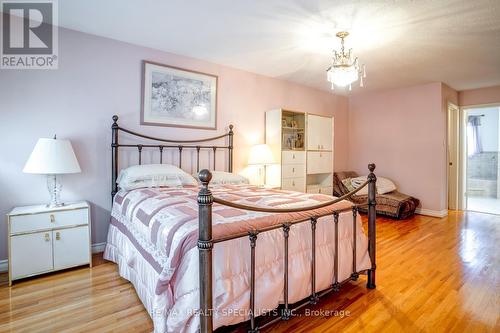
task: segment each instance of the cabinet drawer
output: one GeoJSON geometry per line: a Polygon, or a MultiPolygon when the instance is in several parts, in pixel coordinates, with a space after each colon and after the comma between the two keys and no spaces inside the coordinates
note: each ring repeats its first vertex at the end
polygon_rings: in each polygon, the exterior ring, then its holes
{"type": "Polygon", "coordinates": [[[282,154],[282,163],[283,165],[288,164],[304,164],[305,162],[305,152],[303,151],[283,151],[282,154]]]}
{"type": "Polygon", "coordinates": [[[318,194],[333,195],[333,187],[328,186],[312,185],[308,185],[307,188],[307,193],[314,194],[318,194]]]}
{"type": "Polygon", "coordinates": [[[289,178],[283,179],[282,184],[282,189],[285,190],[304,192],[305,188],[305,180],[304,176],[299,178],[289,178]]]}
{"type": "Polygon", "coordinates": [[[10,219],[10,230],[11,234],[36,231],[39,230],[49,229],[74,225],[88,224],[88,209],[84,208],[85,209],[66,210],[44,213],[23,215],[11,216],[10,219]]]}
{"type": "Polygon", "coordinates": [[[333,187],[324,186],[326,187],[321,187],[320,186],[319,191],[318,193],[332,196],[333,194],[333,187]]]}
{"type": "Polygon", "coordinates": [[[332,173],[333,172],[332,159],[332,152],[307,152],[307,174],[332,173]]]}
{"type": "Polygon", "coordinates": [[[49,231],[23,235],[12,236],[10,240],[10,247],[11,275],[12,279],[19,278],[53,270],[52,243],[52,233],[49,231]]]}
{"type": "Polygon", "coordinates": [[[310,194],[314,194],[321,193],[319,192],[320,188],[318,185],[308,185],[307,188],[306,192],[310,194]]]}
{"type": "Polygon", "coordinates": [[[88,226],[56,230],[53,231],[54,257],[54,269],[56,270],[75,266],[89,263],[90,259],[89,236],[89,231],[88,226]]]}
{"type": "Polygon", "coordinates": [[[282,165],[282,177],[285,178],[291,178],[304,177],[305,175],[305,168],[303,164],[292,164],[290,165],[282,165]]]}

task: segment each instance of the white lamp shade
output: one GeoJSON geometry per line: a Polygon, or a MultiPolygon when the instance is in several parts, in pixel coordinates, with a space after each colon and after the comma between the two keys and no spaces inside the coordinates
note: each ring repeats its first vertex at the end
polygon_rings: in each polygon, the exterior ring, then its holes
{"type": "Polygon", "coordinates": [[[77,173],[81,172],[79,164],[74,152],[70,141],[67,140],[40,138],[37,143],[26,164],[23,170],[24,173],[43,174],[60,174],[77,173]]]}
{"type": "Polygon", "coordinates": [[[274,164],[275,162],[273,155],[271,150],[267,144],[259,144],[251,147],[248,163],[250,165],[263,165],[274,164]]]}

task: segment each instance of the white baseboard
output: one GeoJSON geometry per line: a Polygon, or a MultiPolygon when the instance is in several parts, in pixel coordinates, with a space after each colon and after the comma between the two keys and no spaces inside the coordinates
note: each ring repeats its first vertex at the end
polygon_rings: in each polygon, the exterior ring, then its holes
{"type": "Polygon", "coordinates": [[[424,215],[429,216],[442,218],[448,215],[448,210],[446,209],[440,211],[427,209],[419,208],[418,207],[415,211],[416,214],[424,215]]]}
{"type": "MultiPolygon", "coordinates": [[[[98,243],[92,244],[91,249],[92,253],[100,253],[104,251],[106,244],[106,242],[102,242],[104,243],[98,243]]],[[[4,259],[6,260],[0,260],[0,273],[3,272],[7,272],[8,270],[8,259],[4,259]]]]}
{"type": "Polygon", "coordinates": [[[103,243],[98,243],[92,244],[91,249],[92,249],[92,253],[99,253],[104,252],[105,246],[106,246],[106,242],[101,242],[103,243]]]}

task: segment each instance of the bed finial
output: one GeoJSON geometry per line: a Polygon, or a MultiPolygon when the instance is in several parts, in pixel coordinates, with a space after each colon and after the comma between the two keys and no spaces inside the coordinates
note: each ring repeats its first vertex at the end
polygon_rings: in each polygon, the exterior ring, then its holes
{"type": "Polygon", "coordinates": [[[117,115],[113,115],[112,119],[113,121],[112,128],[114,128],[118,126],[117,123],[117,122],[119,118],[117,115]]]}
{"type": "Polygon", "coordinates": [[[229,126],[230,131],[228,132],[232,133],[233,131],[234,126],[231,124],[229,126]]]}
{"type": "Polygon", "coordinates": [[[212,178],[212,174],[208,169],[204,169],[199,172],[198,176],[204,187],[206,187],[212,178]]]}
{"type": "Polygon", "coordinates": [[[376,165],[374,163],[370,163],[369,165],[368,163],[368,168],[371,174],[372,172],[373,174],[374,169],[375,171],[376,165]]]}

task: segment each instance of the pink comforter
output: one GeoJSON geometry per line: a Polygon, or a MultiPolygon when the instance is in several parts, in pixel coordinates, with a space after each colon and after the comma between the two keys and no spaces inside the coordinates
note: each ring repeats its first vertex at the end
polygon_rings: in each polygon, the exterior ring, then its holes
{"type": "MultiPolygon", "coordinates": [[[[151,274],[141,277],[141,272],[122,272],[124,268],[120,268],[122,275],[132,281],[137,288],[152,288],[151,283],[155,281],[154,294],[150,291],[138,292],[146,306],[152,313],[156,332],[176,330],[194,331],[197,327],[197,319],[192,310],[197,308],[197,297],[190,296],[191,301],[187,302],[189,309],[182,309],[182,314],[169,312],[183,293],[178,290],[187,273],[191,281],[197,281],[197,276],[193,277],[193,272],[198,272],[197,261],[192,257],[197,255],[196,243],[198,235],[198,220],[197,187],[171,188],[170,187],[141,189],[117,193],[114,201],[110,231],[105,257],[116,262],[126,261],[128,266],[144,261],[155,272],[156,277],[151,278],[151,274]],[[126,258],[125,251],[119,249],[132,245],[140,257],[126,258]],[[163,318],[155,320],[160,303],[163,318]],[[144,300],[148,297],[161,301],[144,300]],[[168,299],[162,299],[165,294],[168,299]]],[[[213,237],[217,238],[302,218],[306,218],[350,207],[351,203],[343,201],[333,206],[304,212],[275,214],[246,211],[216,204],[213,207],[213,237]]],[[[283,208],[310,206],[333,199],[329,196],[277,190],[262,189],[246,185],[227,185],[211,188],[214,196],[231,202],[262,207],[283,208]]],[[[234,267],[216,267],[218,246],[239,244],[248,240],[235,240],[217,245],[214,250],[215,257],[214,266],[215,274],[227,272],[234,273],[234,267]]],[[[366,254],[366,240],[362,234],[358,242],[360,249],[360,269],[369,267],[366,254]]],[[[214,318],[216,327],[245,320],[248,316],[242,313],[232,316],[238,319],[214,318]]],[[[241,307],[235,302],[234,295],[223,300],[219,298],[219,306],[241,307]]],[[[342,239],[348,240],[353,238],[346,231],[353,222],[350,218],[351,223],[340,229],[342,239]]],[[[310,226],[297,226],[292,228],[308,230],[310,226]]],[[[280,300],[278,299],[266,306],[272,306],[280,300]]],[[[293,237],[291,237],[291,252],[293,251],[293,237]]],[[[214,297],[217,304],[217,291],[214,297]]],[[[234,263],[235,267],[243,265],[234,263]]],[[[260,240],[270,236],[263,237],[259,236],[260,240]]],[[[283,237],[275,231],[279,238],[283,237]]],[[[219,250],[227,255],[227,251],[219,250]]],[[[227,259],[223,265],[228,265],[227,259]]]]}

